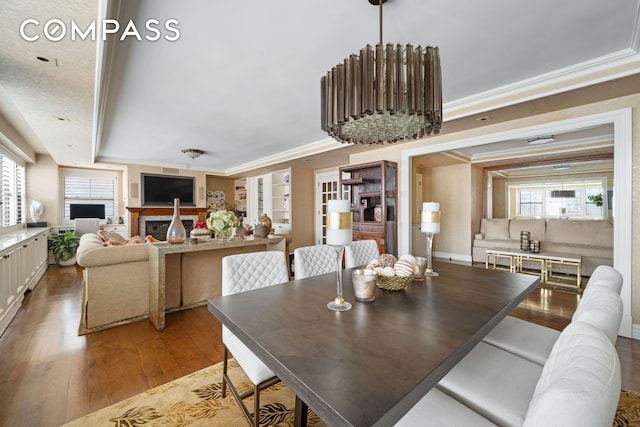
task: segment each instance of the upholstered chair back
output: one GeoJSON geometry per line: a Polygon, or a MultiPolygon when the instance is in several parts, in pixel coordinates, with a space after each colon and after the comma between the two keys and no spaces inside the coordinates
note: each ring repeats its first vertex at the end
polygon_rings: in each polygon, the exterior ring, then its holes
{"type": "Polygon", "coordinates": [[[228,295],[273,285],[289,281],[285,257],[283,253],[279,251],[265,251],[227,256],[222,259],[222,295],[228,295]]]}
{"type": "Polygon", "coordinates": [[[318,245],[314,246],[300,247],[294,250],[294,274],[296,280],[332,272],[337,271],[337,251],[334,247],[326,245],[318,245]]]}
{"type": "Polygon", "coordinates": [[[351,242],[351,245],[345,247],[345,267],[349,268],[361,266],[368,264],[371,260],[376,259],[380,255],[377,243],[375,240],[360,240],[351,242]]]}

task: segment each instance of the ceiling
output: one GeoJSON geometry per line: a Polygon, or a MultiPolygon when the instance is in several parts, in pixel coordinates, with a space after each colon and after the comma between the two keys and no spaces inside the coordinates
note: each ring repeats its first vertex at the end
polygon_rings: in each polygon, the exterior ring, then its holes
{"type": "MultiPolygon", "coordinates": [[[[312,168],[342,164],[346,155],[368,147],[347,147],[328,138],[320,129],[319,78],[333,66],[366,45],[378,42],[378,9],[364,0],[325,0],[317,3],[295,0],[263,1],[153,0],[100,1],[96,0],[0,0],[0,139],[30,162],[36,153],[49,153],[58,164],[91,167],[137,164],[196,169],[229,176],[286,160],[308,161],[312,168]],[[131,21],[143,40],[123,36],[123,29],[104,43],[99,33],[95,41],[70,38],[72,21],[84,30],[95,20],[99,28],[106,18],[116,19],[123,28],[131,21]],[[44,29],[51,19],[60,19],[69,32],[58,42],[49,41],[44,29]],[[155,35],[144,26],[151,18],[159,20],[160,40],[148,41],[155,35]],[[18,31],[26,19],[37,19],[40,23],[26,25],[26,37],[40,36],[37,41],[26,41],[18,31]],[[180,151],[189,147],[204,150],[204,155],[192,161],[180,151]],[[177,35],[162,26],[174,18],[180,36],[173,42],[165,38],[177,35]]],[[[573,88],[637,73],[638,60],[640,0],[580,0],[520,2],[454,0],[446,2],[419,0],[389,0],[384,7],[384,41],[439,46],[441,51],[445,121],[481,112],[483,103],[507,94],[523,93],[511,103],[526,99],[525,91],[535,89],[538,97],[554,93],[553,84],[573,79],[573,88]]],[[[508,157],[517,154],[518,142],[508,141],[492,149],[508,157]]],[[[580,134],[566,144],[598,140],[598,134],[580,134]]],[[[478,161],[484,154],[467,149],[454,155],[478,161]]],[[[55,23],[49,28],[57,35],[55,23]]]]}

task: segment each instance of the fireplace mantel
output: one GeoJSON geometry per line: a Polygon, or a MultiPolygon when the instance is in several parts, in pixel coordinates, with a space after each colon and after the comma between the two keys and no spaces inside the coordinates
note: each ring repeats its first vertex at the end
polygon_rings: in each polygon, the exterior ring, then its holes
{"type": "MultiPolygon", "coordinates": [[[[169,216],[173,215],[173,207],[126,207],[129,212],[130,235],[133,236],[140,235],[139,220],[140,216],[169,216]]],[[[180,215],[185,216],[189,215],[196,216],[204,220],[206,217],[206,207],[180,207],[180,215]]]]}

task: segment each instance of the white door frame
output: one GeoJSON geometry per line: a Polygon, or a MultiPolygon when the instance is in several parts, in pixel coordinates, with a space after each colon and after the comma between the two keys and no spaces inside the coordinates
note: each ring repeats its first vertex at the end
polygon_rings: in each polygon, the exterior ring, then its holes
{"type": "Polygon", "coordinates": [[[321,184],[327,182],[336,182],[336,186],[339,181],[339,169],[321,172],[315,174],[315,213],[314,217],[315,227],[314,225],[315,233],[314,243],[317,245],[323,244],[322,238],[323,236],[323,226],[322,197],[321,184]]]}
{"type": "MultiPolygon", "coordinates": [[[[558,121],[485,135],[404,150],[401,154],[400,171],[401,182],[406,184],[399,186],[400,224],[411,224],[411,163],[413,157],[432,153],[517,139],[524,139],[543,134],[561,133],[589,127],[610,124],[614,125],[614,176],[615,196],[612,209],[615,220],[614,231],[614,267],[622,274],[624,281],[621,295],[623,302],[623,316],[620,332],[620,336],[640,338],[640,330],[634,335],[631,313],[631,267],[632,193],[631,179],[632,175],[632,108],[626,108],[591,115],[558,121]]],[[[398,230],[399,253],[409,253],[411,246],[410,230],[405,227],[398,230]]]]}

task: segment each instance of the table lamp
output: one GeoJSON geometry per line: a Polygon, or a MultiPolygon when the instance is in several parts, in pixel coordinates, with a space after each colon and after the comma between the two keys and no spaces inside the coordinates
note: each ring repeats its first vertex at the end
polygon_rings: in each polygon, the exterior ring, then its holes
{"type": "Polygon", "coordinates": [[[327,304],[328,308],[335,311],[345,311],[351,309],[352,305],[344,300],[342,293],[342,261],[345,246],[351,244],[352,240],[352,216],[349,200],[327,200],[327,207],[326,236],[326,244],[335,247],[337,254],[337,297],[332,301],[327,304]]]}
{"type": "Polygon", "coordinates": [[[434,235],[440,233],[440,204],[436,202],[424,202],[422,207],[421,218],[421,232],[426,233],[427,241],[427,264],[424,275],[427,276],[438,276],[438,273],[433,271],[432,264],[432,243],[434,235]]]}

